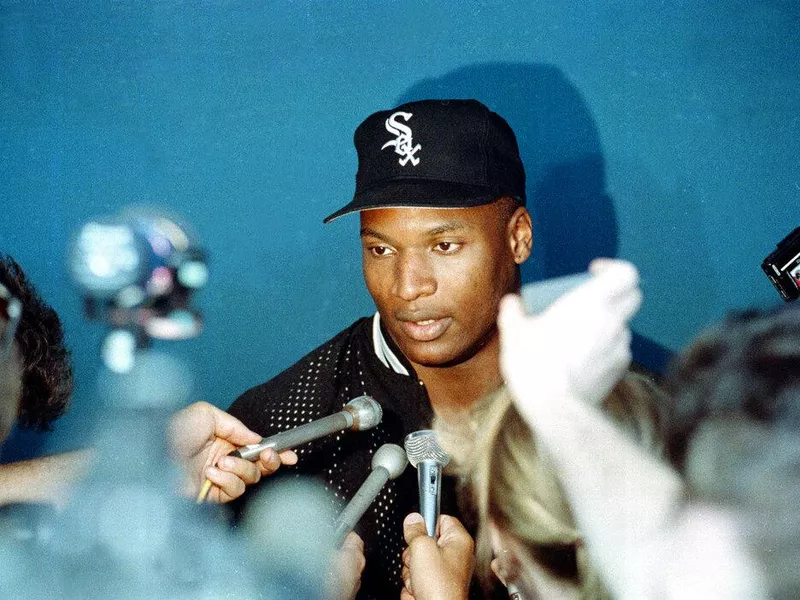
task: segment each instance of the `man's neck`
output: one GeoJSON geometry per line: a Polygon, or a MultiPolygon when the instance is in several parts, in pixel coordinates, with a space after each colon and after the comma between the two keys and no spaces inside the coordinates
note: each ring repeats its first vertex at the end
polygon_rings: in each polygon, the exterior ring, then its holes
{"type": "Polygon", "coordinates": [[[460,420],[467,415],[476,402],[501,387],[502,381],[499,369],[499,340],[496,332],[491,340],[473,356],[464,362],[448,367],[431,367],[412,363],[417,375],[425,386],[433,409],[436,415],[447,422],[460,420]]]}

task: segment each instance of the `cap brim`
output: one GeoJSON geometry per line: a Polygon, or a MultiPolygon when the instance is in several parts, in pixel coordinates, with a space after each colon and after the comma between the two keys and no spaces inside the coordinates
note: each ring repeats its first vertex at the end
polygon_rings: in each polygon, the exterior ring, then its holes
{"type": "Polygon", "coordinates": [[[493,190],[485,186],[474,186],[438,181],[404,180],[394,180],[382,184],[356,194],[351,202],[324,219],[322,223],[327,223],[349,213],[378,208],[465,208],[489,204],[505,194],[493,190]]]}

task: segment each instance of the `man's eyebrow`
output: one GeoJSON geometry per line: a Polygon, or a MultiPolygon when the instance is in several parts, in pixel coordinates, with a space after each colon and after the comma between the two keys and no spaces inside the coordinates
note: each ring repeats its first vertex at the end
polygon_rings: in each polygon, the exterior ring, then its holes
{"type": "Polygon", "coordinates": [[[360,230],[360,237],[366,237],[371,236],[380,239],[384,239],[382,235],[378,232],[367,227],[362,227],[360,230]]]}
{"type": "Polygon", "coordinates": [[[445,222],[436,226],[428,231],[428,235],[433,236],[472,228],[472,224],[468,222],[459,219],[445,222]]]}
{"type": "MultiPolygon", "coordinates": [[[[431,237],[460,230],[465,230],[473,228],[472,224],[466,221],[458,219],[441,223],[426,231],[426,234],[431,237]]],[[[360,231],[360,237],[374,237],[385,241],[387,238],[379,232],[367,227],[362,227],[360,231]]]]}

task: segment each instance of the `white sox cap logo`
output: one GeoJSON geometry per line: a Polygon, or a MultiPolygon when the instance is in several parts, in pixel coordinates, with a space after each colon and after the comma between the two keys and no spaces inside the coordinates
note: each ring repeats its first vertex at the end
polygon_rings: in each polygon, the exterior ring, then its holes
{"type": "Polygon", "coordinates": [[[401,166],[406,166],[409,161],[415,166],[421,161],[415,155],[421,148],[420,144],[413,145],[411,128],[406,125],[397,121],[397,117],[401,117],[406,123],[413,115],[410,113],[398,111],[394,113],[386,120],[385,125],[388,132],[398,137],[389,141],[382,146],[381,150],[391,146],[395,146],[395,153],[402,157],[398,161],[401,166]]]}

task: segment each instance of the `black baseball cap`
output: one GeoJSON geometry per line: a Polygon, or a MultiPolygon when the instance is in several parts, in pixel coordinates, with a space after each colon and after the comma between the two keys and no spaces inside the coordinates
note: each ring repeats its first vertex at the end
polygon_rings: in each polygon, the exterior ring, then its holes
{"type": "Polygon", "coordinates": [[[372,208],[399,207],[462,208],[488,204],[503,196],[510,196],[524,206],[526,200],[524,167],[521,160],[515,135],[505,120],[476,100],[423,100],[404,104],[392,109],[374,113],[359,125],[354,134],[354,142],[358,156],[355,194],[351,202],[325,219],[325,224],[345,214],[372,208]]]}

